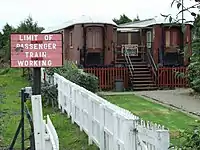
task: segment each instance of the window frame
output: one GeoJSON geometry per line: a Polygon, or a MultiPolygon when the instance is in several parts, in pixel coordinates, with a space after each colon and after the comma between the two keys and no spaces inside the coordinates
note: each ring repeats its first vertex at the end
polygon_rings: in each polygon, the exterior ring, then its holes
{"type": "Polygon", "coordinates": [[[72,48],[73,48],[73,31],[70,31],[69,34],[69,47],[72,48]]]}
{"type": "Polygon", "coordinates": [[[146,34],[146,47],[149,49],[153,48],[152,47],[152,31],[147,31],[146,34]]]}

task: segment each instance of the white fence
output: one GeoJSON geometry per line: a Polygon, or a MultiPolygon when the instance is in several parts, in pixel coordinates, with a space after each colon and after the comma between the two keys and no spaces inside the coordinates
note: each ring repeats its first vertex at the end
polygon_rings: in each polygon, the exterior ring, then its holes
{"type": "Polygon", "coordinates": [[[79,126],[81,131],[84,130],[88,136],[89,145],[93,142],[102,150],[167,150],[169,146],[169,131],[160,125],[154,124],[150,122],[146,122],[142,120],[128,111],[117,106],[111,103],[91,92],[67,80],[63,77],[57,74],[54,74],[54,81],[48,79],[51,79],[48,77],[45,78],[58,85],[58,100],[59,108],[63,111],[61,112],[66,112],[71,119],[72,123],[76,122],[79,126]]]}
{"type": "Polygon", "coordinates": [[[41,95],[35,95],[31,97],[32,107],[33,117],[34,129],[35,147],[36,150],[59,150],[59,141],[58,136],[49,116],[47,114],[47,121],[43,120],[42,106],[42,102],[41,95]]]}

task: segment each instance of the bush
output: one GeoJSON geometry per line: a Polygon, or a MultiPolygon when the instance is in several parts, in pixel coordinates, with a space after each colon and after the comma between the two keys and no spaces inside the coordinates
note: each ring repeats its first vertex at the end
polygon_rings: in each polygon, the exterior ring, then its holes
{"type": "Polygon", "coordinates": [[[178,148],[179,149],[181,148],[183,150],[199,150],[200,148],[200,125],[199,121],[196,122],[198,123],[194,125],[190,125],[192,126],[186,130],[181,132],[179,137],[179,141],[181,141],[175,145],[171,146],[172,147],[178,148]]]}
{"type": "Polygon", "coordinates": [[[79,78],[79,82],[77,84],[92,92],[94,92],[94,93],[98,91],[98,78],[95,76],[91,74],[86,73],[82,71],[80,71],[79,78]]]}
{"type": "Polygon", "coordinates": [[[64,66],[60,68],[48,68],[45,70],[48,75],[52,76],[54,73],[58,73],[58,74],[63,76],[64,77],[68,80],[80,86],[85,88],[90,91],[95,93],[96,92],[98,91],[98,78],[95,76],[94,75],[83,72],[83,70],[79,69],[73,62],[67,61],[64,64],[64,66]]]}
{"type": "Polygon", "coordinates": [[[189,66],[188,67],[188,77],[190,82],[191,88],[193,88],[196,92],[200,92],[200,77],[199,79],[200,75],[200,49],[199,51],[200,43],[200,39],[197,39],[193,41],[193,53],[191,58],[191,62],[189,66]]]}
{"type": "Polygon", "coordinates": [[[54,108],[58,108],[58,103],[57,99],[58,95],[57,86],[55,85],[49,85],[48,83],[44,83],[43,85],[42,83],[41,91],[43,100],[45,104],[46,105],[50,105],[54,108]]]}

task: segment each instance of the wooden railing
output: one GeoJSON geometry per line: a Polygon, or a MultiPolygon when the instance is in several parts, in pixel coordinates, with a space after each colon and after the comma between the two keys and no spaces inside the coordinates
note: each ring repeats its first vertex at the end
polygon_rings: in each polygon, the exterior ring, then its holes
{"type": "Polygon", "coordinates": [[[177,72],[179,75],[180,73],[186,75],[187,73],[187,68],[185,67],[173,67],[175,68],[169,67],[160,67],[162,68],[158,68],[158,87],[173,87],[171,88],[178,87],[188,87],[188,82],[187,78],[182,77],[178,75],[177,76],[177,72]]]}
{"type": "MultiPolygon", "coordinates": [[[[85,72],[93,74],[98,77],[99,81],[99,88],[103,90],[113,90],[115,86],[115,80],[118,79],[122,79],[124,82],[124,87],[127,88],[129,87],[129,79],[128,68],[110,67],[108,68],[85,68],[84,70],[85,72]]],[[[188,87],[188,81],[187,79],[180,76],[177,76],[177,73],[180,73],[187,74],[187,68],[185,67],[173,67],[175,68],[169,67],[158,67],[157,70],[156,75],[157,73],[157,86],[160,88],[164,88],[164,87],[168,88],[181,87],[188,87]]]]}
{"type": "Polygon", "coordinates": [[[128,88],[128,83],[129,77],[128,72],[128,68],[114,67],[110,68],[85,68],[84,70],[85,72],[93,74],[98,77],[99,81],[99,88],[105,90],[110,90],[114,89],[115,81],[117,79],[122,79],[124,82],[124,88],[128,88]]]}

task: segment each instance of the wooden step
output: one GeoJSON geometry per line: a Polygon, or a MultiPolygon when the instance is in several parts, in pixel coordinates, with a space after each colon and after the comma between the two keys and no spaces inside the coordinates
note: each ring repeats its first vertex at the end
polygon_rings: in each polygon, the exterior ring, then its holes
{"type": "Polygon", "coordinates": [[[155,87],[133,87],[133,90],[136,91],[142,91],[153,90],[157,90],[159,88],[155,87]]]}
{"type": "Polygon", "coordinates": [[[140,58],[132,58],[131,60],[132,64],[134,62],[141,62],[143,60],[140,58]]]}
{"type": "Polygon", "coordinates": [[[130,77],[130,79],[137,80],[137,81],[144,80],[142,81],[147,80],[152,80],[152,77],[144,77],[138,76],[140,77],[130,77]]]}
{"type": "Polygon", "coordinates": [[[134,84],[131,86],[136,87],[153,87],[157,85],[153,83],[151,83],[147,84],[149,83],[145,84],[134,84]]]}
{"type": "Polygon", "coordinates": [[[135,74],[134,73],[133,78],[138,77],[151,77],[151,74],[135,74]]]}
{"type": "Polygon", "coordinates": [[[155,83],[151,80],[139,80],[139,81],[134,79],[131,81],[135,84],[145,84],[148,83],[146,84],[152,83],[153,84],[155,83]]]}
{"type": "Polygon", "coordinates": [[[140,68],[147,67],[148,69],[148,65],[146,64],[133,64],[131,65],[135,68],[140,68]]]}
{"type": "Polygon", "coordinates": [[[143,71],[135,71],[134,69],[133,73],[136,74],[150,74],[150,71],[149,70],[143,71]]]}
{"type": "Polygon", "coordinates": [[[137,68],[133,67],[134,69],[134,71],[147,70],[149,71],[149,68],[147,67],[142,67],[138,68],[140,67],[137,68]]]}

